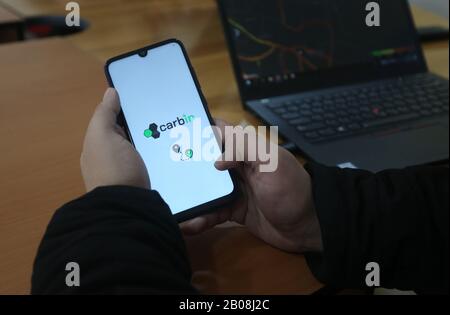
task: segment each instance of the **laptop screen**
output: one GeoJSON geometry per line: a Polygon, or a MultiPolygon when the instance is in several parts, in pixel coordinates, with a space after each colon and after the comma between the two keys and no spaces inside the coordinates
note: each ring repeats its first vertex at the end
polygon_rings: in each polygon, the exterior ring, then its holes
{"type": "Polygon", "coordinates": [[[383,0],[375,1],[380,5],[379,18],[380,26],[368,26],[366,20],[369,13],[365,7],[370,1],[354,0],[220,0],[223,20],[227,34],[236,73],[242,93],[248,98],[262,98],[282,94],[348,83],[422,71],[426,68],[408,7],[404,0],[383,0]]]}

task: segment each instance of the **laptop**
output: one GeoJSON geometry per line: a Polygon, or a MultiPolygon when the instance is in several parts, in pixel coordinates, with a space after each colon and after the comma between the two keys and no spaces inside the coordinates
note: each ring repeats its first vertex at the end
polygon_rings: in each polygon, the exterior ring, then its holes
{"type": "Polygon", "coordinates": [[[447,161],[449,154],[449,104],[448,81],[428,71],[408,3],[404,0],[378,0],[380,7],[380,26],[367,27],[366,18],[370,12],[366,11],[366,4],[370,1],[350,0],[217,0],[243,105],[269,125],[278,126],[280,134],[298,147],[306,157],[324,165],[363,169],[374,171],[447,161]]]}

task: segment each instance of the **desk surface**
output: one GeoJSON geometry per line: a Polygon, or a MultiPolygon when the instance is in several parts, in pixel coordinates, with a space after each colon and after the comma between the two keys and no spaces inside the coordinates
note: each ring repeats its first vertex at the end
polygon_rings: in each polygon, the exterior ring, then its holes
{"type": "Polygon", "coordinates": [[[4,7],[0,1],[0,25],[5,24],[11,24],[20,23],[22,20],[23,19],[6,7],[5,6],[4,7]]]}
{"type": "MultiPolygon", "coordinates": [[[[249,113],[242,110],[214,2],[193,0],[175,1],[171,0],[122,2],[97,0],[80,0],[83,17],[91,22],[91,29],[65,40],[55,39],[0,46],[0,137],[3,148],[0,166],[2,177],[0,184],[0,293],[27,293],[30,287],[31,267],[36,250],[50,217],[58,206],[82,194],[83,188],[79,167],[79,158],[83,136],[90,117],[106,86],[102,70],[102,62],[110,56],[166,38],[175,36],[184,41],[191,56],[213,115],[238,123],[243,120],[256,125],[259,121],[249,113]]],[[[249,234],[244,228],[224,226],[187,241],[194,271],[194,282],[207,293],[310,293],[322,287],[312,276],[302,256],[288,254],[272,248],[249,234]]],[[[56,1],[2,0],[26,15],[41,13],[65,14],[56,1]]],[[[426,46],[426,54],[431,70],[448,77],[448,42],[426,46]]]]}
{"type": "Polygon", "coordinates": [[[56,40],[32,41],[18,44],[0,45],[0,141],[3,147],[0,166],[2,177],[0,184],[0,293],[16,293],[25,294],[29,292],[32,263],[40,240],[51,216],[57,207],[83,193],[83,187],[79,167],[79,160],[84,133],[91,115],[106,86],[101,63],[90,55],[81,52],[68,42],[56,40]]]}

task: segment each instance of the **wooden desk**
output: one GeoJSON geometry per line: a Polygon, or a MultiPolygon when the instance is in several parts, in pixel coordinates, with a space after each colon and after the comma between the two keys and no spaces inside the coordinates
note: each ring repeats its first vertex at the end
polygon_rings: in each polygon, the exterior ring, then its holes
{"type": "MultiPolygon", "coordinates": [[[[79,158],[83,136],[90,117],[105,88],[102,66],[103,61],[116,54],[170,37],[177,37],[185,42],[213,114],[236,124],[244,120],[252,124],[261,123],[249,113],[242,110],[215,5],[213,0],[143,0],[127,1],[79,0],[82,10],[82,17],[90,21],[91,26],[86,32],[70,37],[65,41],[55,39],[0,47],[0,137],[4,150],[0,160],[1,181],[0,194],[0,293],[25,293],[29,291],[32,261],[48,220],[58,206],[82,194],[83,189],[79,167],[79,158]]],[[[194,271],[194,282],[209,293],[310,293],[321,287],[309,271],[302,256],[290,255],[277,250],[256,239],[240,228],[224,226],[187,241],[194,271]]],[[[65,14],[64,8],[60,2],[51,0],[0,0],[14,7],[25,16],[36,14],[65,14]]],[[[448,42],[425,46],[430,69],[448,77],[448,42]]]]}
{"type": "Polygon", "coordinates": [[[0,189],[0,293],[25,294],[29,292],[32,266],[37,247],[52,214],[58,207],[84,192],[79,166],[80,153],[86,127],[97,103],[101,98],[106,86],[101,63],[89,54],[82,52],[71,44],[58,38],[52,40],[34,41],[0,46],[0,141],[2,148],[0,167],[1,180],[0,189]]]}
{"type": "Polygon", "coordinates": [[[22,18],[0,3],[0,43],[4,43],[14,41],[23,40],[23,20],[22,18]]]}

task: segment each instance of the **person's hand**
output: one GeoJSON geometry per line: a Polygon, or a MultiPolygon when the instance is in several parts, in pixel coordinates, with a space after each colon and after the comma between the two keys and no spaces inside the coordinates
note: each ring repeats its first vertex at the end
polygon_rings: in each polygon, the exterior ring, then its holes
{"type": "MultiPolygon", "coordinates": [[[[322,243],[319,222],[315,211],[312,194],[311,179],[309,175],[293,155],[284,149],[279,147],[278,166],[277,171],[270,173],[263,173],[259,171],[259,161],[251,162],[244,158],[244,162],[230,161],[225,161],[224,156],[215,164],[217,169],[222,171],[232,169],[236,170],[241,182],[242,196],[236,203],[228,208],[184,222],[180,226],[183,232],[188,235],[200,233],[216,225],[230,220],[246,226],[255,235],[271,245],[286,251],[298,253],[309,251],[322,251],[322,243]]],[[[219,128],[224,129],[224,122],[216,121],[219,128]]]]}
{"type": "Polygon", "coordinates": [[[106,91],[102,102],[97,107],[91,120],[85,137],[83,149],[80,161],[82,173],[87,192],[101,186],[124,185],[150,189],[150,182],[145,165],[139,154],[128,140],[124,131],[117,123],[117,116],[120,112],[120,103],[118,95],[114,89],[111,88],[106,91]]]}

